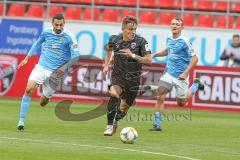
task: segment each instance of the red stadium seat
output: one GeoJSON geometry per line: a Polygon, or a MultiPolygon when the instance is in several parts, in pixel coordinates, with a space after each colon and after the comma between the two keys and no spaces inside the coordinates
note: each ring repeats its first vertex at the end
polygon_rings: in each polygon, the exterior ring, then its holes
{"type": "Polygon", "coordinates": [[[214,16],[212,15],[208,15],[202,14],[198,16],[197,26],[200,27],[213,27],[214,16]]]}
{"type": "Polygon", "coordinates": [[[62,6],[50,6],[49,11],[49,17],[53,17],[54,15],[59,13],[63,13],[63,9],[62,6]]]}
{"type": "Polygon", "coordinates": [[[213,2],[211,1],[210,1],[201,0],[196,2],[197,4],[196,5],[196,9],[199,10],[213,10],[213,2]]]}
{"type": "Polygon", "coordinates": [[[240,12],[240,2],[233,3],[233,1],[230,8],[230,10],[233,12],[240,12]]]}
{"type": "Polygon", "coordinates": [[[125,18],[127,16],[136,16],[136,11],[134,10],[122,10],[121,20],[123,20],[123,18],[125,18]]]}
{"type": "Polygon", "coordinates": [[[216,28],[226,28],[227,25],[227,28],[232,28],[233,26],[234,17],[233,16],[229,16],[229,17],[224,15],[220,15],[219,17],[218,15],[216,26],[216,28]],[[227,24],[227,17],[228,19],[228,27],[227,24]]]}
{"type": "Polygon", "coordinates": [[[184,0],[184,2],[183,0],[184,4],[182,4],[182,0],[178,0],[177,3],[176,7],[178,8],[182,8],[183,5],[185,9],[192,9],[190,10],[194,9],[194,0],[184,0]]]}
{"type": "Polygon", "coordinates": [[[79,0],[80,3],[85,4],[91,4],[92,2],[92,0],[79,0]]]}
{"type": "Polygon", "coordinates": [[[3,5],[4,4],[0,3],[0,15],[3,15],[3,5]]]}
{"type": "Polygon", "coordinates": [[[118,5],[125,6],[136,6],[136,0],[118,0],[118,5]]]}
{"type": "Polygon", "coordinates": [[[159,17],[160,19],[159,24],[162,25],[170,25],[171,24],[171,20],[177,15],[175,13],[163,12],[161,12],[159,17]]]}
{"type": "Polygon", "coordinates": [[[157,6],[157,2],[156,4],[157,0],[140,0],[140,7],[152,7],[153,8],[157,6]]]}
{"type": "MultiPolygon", "coordinates": [[[[86,20],[91,20],[91,10],[92,12],[91,8],[86,8],[84,12],[84,16],[83,19],[86,20]]],[[[100,9],[96,8],[93,10],[93,19],[94,21],[98,21],[99,19],[100,13],[100,9]]]]}
{"type": "Polygon", "coordinates": [[[25,5],[23,4],[11,4],[11,6],[10,7],[7,15],[10,16],[24,16],[25,12],[25,5]]]}
{"type": "Polygon", "coordinates": [[[118,5],[118,0],[95,0],[96,5],[97,4],[104,5],[118,5]]]}
{"type": "Polygon", "coordinates": [[[176,6],[175,4],[175,0],[158,0],[158,5],[157,6],[161,8],[175,8],[176,6]]]}
{"type": "Polygon", "coordinates": [[[65,13],[65,18],[67,19],[76,20],[80,20],[81,18],[82,8],[78,7],[67,7],[65,13]]]}
{"type": "Polygon", "coordinates": [[[80,3],[80,0],[57,0],[63,3],[68,3],[66,4],[70,3],[75,4],[80,3]]]}
{"type": "Polygon", "coordinates": [[[227,4],[228,6],[227,2],[223,2],[219,1],[221,2],[216,2],[214,9],[216,11],[226,11],[227,9],[227,4]]]}
{"type": "Polygon", "coordinates": [[[240,29],[240,16],[238,16],[236,20],[236,22],[233,28],[236,29],[240,29]]]}
{"type": "Polygon", "coordinates": [[[116,9],[105,9],[102,14],[102,21],[109,22],[117,22],[118,21],[118,17],[119,11],[116,9]]]}
{"type": "Polygon", "coordinates": [[[194,14],[184,14],[183,17],[185,27],[186,26],[194,26],[194,14]]]}
{"type": "Polygon", "coordinates": [[[142,11],[140,14],[140,23],[145,24],[157,24],[157,12],[153,11],[142,11]]]}
{"type": "Polygon", "coordinates": [[[28,17],[43,18],[45,13],[45,9],[44,6],[40,5],[30,5],[26,14],[27,18],[28,17]]]}

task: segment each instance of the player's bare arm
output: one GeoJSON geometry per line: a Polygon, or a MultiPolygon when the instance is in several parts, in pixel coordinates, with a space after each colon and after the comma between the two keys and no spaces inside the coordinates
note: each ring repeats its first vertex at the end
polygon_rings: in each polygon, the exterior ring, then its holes
{"type": "Polygon", "coordinates": [[[167,49],[166,49],[162,51],[152,55],[152,58],[157,57],[162,57],[167,55],[167,49]]]}
{"type": "Polygon", "coordinates": [[[198,57],[195,55],[191,57],[190,62],[188,66],[185,70],[179,77],[180,80],[182,80],[186,79],[187,76],[196,65],[198,62],[198,57]]]}
{"type": "Polygon", "coordinates": [[[120,50],[121,54],[128,56],[136,60],[140,63],[147,64],[151,64],[152,61],[151,54],[146,54],[146,55],[142,57],[135,54],[130,51],[130,49],[124,49],[120,50]]]}
{"type": "Polygon", "coordinates": [[[111,46],[109,44],[105,46],[107,47],[105,48],[106,52],[106,56],[103,68],[103,78],[105,79],[107,74],[109,70],[109,66],[111,59],[112,54],[112,50],[113,50],[111,46]]]}
{"type": "Polygon", "coordinates": [[[31,56],[26,56],[23,61],[20,61],[22,62],[18,65],[18,69],[25,65],[28,61],[30,57],[31,56]]]}

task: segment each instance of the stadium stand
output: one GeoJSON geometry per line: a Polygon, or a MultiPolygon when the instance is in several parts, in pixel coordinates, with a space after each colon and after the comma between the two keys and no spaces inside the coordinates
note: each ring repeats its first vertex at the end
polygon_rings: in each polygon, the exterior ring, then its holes
{"type": "Polygon", "coordinates": [[[231,28],[236,29],[239,25],[238,18],[240,14],[240,2],[236,0],[226,1],[228,0],[138,0],[95,0],[93,5],[91,0],[51,0],[49,4],[47,0],[27,0],[23,1],[17,0],[6,0],[0,4],[0,15],[5,16],[16,16],[20,17],[22,16],[38,18],[45,18],[52,17],[56,13],[64,13],[66,18],[70,20],[88,20],[110,22],[119,22],[127,15],[138,16],[139,22],[145,24],[168,25],[170,20],[173,16],[169,13],[173,13],[178,16],[181,15],[185,21],[185,26],[198,27],[202,27],[231,28]],[[3,14],[3,3],[6,3],[6,10],[3,14]]]}

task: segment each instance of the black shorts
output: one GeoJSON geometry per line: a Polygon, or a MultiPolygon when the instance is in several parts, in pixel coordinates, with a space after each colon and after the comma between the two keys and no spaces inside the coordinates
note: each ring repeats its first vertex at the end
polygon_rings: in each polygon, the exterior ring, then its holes
{"type": "Polygon", "coordinates": [[[123,93],[121,94],[121,98],[127,101],[125,102],[130,106],[132,105],[137,95],[138,91],[134,90],[133,92],[131,89],[133,87],[135,87],[140,85],[140,79],[138,80],[130,81],[118,76],[112,76],[111,78],[111,82],[110,87],[114,85],[118,85],[119,86],[123,89],[123,93]]]}

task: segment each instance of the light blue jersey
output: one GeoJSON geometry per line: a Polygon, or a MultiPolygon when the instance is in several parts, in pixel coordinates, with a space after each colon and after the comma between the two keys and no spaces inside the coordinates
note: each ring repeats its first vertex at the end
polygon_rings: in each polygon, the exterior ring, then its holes
{"type": "Polygon", "coordinates": [[[37,49],[42,46],[42,51],[38,64],[42,66],[42,67],[51,71],[55,71],[57,69],[65,63],[72,58],[79,56],[80,52],[79,54],[78,46],[71,33],[65,30],[63,32],[59,34],[55,34],[55,33],[52,28],[50,29],[45,29],[41,34],[37,41],[35,42],[31,48],[28,53],[28,56],[31,56],[33,52],[37,49]]]}
{"type": "Polygon", "coordinates": [[[195,54],[191,44],[188,39],[183,36],[181,36],[175,39],[172,37],[168,37],[167,40],[167,49],[168,57],[167,64],[166,69],[167,67],[167,73],[168,73],[172,76],[177,78],[178,77],[183,73],[188,66],[190,62],[191,57],[195,54]]]}

